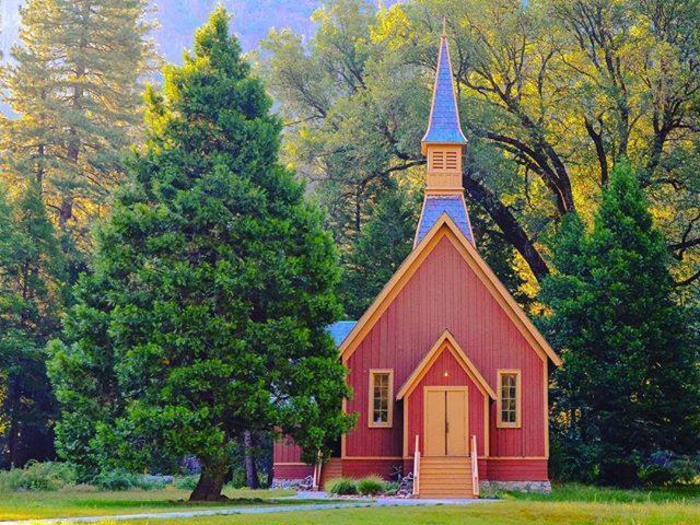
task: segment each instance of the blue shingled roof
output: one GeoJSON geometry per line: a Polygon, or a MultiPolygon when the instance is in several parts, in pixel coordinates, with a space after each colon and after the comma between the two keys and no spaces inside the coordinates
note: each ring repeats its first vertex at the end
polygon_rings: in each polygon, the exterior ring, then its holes
{"type": "Polygon", "coordinates": [[[448,144],[467,144],[467,141],[461,129],[456,101],[452,70],[450,62],[447,39],[444,35],[441,42],[438,60],[438,65],[434,89],[432,107],[428,129],[422,141],[423,144],[433,143],[448,144]]]}
{"type": "Polygon", "coordinates": [[[454,222],[471,243],[474,244],[471,226],[463,195],[451,195],[447,196],[439,195],[428,195],[425,200],[416,237],[415,246],[419,244],[442,215],[446,213],[454,222]]]}
{"type": "Polygon", "coordinates": [[[340,346],[345,339],[358,322],[356,321],[339,321],[328,326],[327,329],[330,334],[333,338],[335,340],[336,346],[340,346]]]}

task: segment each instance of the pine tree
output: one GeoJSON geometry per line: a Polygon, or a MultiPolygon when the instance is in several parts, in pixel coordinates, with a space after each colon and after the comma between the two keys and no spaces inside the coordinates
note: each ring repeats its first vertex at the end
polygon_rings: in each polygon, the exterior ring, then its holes
{"type": "Polygon", "coordinates": [[[143,38],[152,26],[143,19],[149,6],[146,0],[30,0],[22,10],[21,43],[12,49],[13,62],[1,71],[5,100],[19,117],[5,122],[0,138],[0,145],[3,151],[4,175],[13,182],[35,180],[41,185],[48,208],[53,211],[64,232],[71,233],[68,245],[88,242],[84,234],[92,218],[103,215],[107,194],[123,177],[122,157],[141,121],[141,79],[153,57],[151,43],[143,38]]]}
{"type": "Polygon", "coordinates": [[[229,467],[229,454],[247,431],[290,434],[311,459],[350,427],[351,419],[342,414],[340,400],[349,394],[343,367],[325,327],[337,317],[340,307],[333,291],[339,276],[332,239],[323,231],[320,213],[304,201],[304,186],[277,162],[281,128],[279,120],[269,114],[271,102],[260,82],[252,76],[235,37],[229,35],[229,15],[221,6],[197,33],[193,53],[186,56],[183,67],[166,67],[164,93],[150,91],[147,97],[150,139],[133,163],[131,183],[117,196],[112,216],[99,231],[94,275],[83,279],[67,330],[68,345],[55,344],[51,373],[64,414],[58,437],[63,451],[91,448],[99,456],[143,469],[154,452],[171,456],[196,455],[202,463],[202,474],[192,500],[218,499],[229,467]],[[78,436],[69,425],[83,416],[113,415],[96,424],[83,422],[78,436]],[[98,389],[116,393],[113,398],[89,399],[98,389]]]}
{"type": "Polygon", "coordinates": [[[56,416],[56,406],[46,374],[46,343],[60,328],[59,315],[62,302],[58,285],[62,276],[62,263],[53,227],[46,213],[37,183],[30,183],[19,199],[8,202],[5,187],[0,192],[0,364],[0,466],[20,466],[30,459],[50,459],[53,455],[53,435],[50,423],[56,416]]]}
{"type": "Polygon", "coordinates": [[[578,216],[568,217],[554,247],[557,273],[544,282],[541,297],[552,313],[545,322],[552,343],[562,349],[565,365],[555,376],[556,387],[553,411],[557,431],[555,443],[576,475],[620,485],[638,483],[640,466],[655,452],[691,453],[697,449],[700,426],[700,383],[696,361],[698,347],[691,331],[688,315],[674,300],[668,252],[661,235],[654,227],[647,201],[628,163],[622,161],[613,172],[609,188],[605,189],[592,232],[588,233],[578,216]]]}
{"type": "Polygon", "coordinates": [[[343,264],[344,274],[341,294],[345,307],[346,313],[356,320],[362,315],[412,250],[416,227],[420,210],[420,203],[408,190],[394,189],[385,193],[378,201],[373,214],[362,229],[343,264]]]}

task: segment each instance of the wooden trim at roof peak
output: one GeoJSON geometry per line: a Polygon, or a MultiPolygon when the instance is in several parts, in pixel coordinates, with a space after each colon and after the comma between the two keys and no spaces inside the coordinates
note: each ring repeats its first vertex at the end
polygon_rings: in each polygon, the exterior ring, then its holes
{"type": "Polygon", "coordinates": [[[562,360],[551,347],[471,243],[447,214],[443,213],[423,239],[412,251],[339,347],[339,351],[343,364],[347,361],[368,333],[442,238],[448,237],[463,258],[474,271],[477,277],[486,287],[531,346],[544,360],[548,358],[557,366],[561,366],[562,360]]]}
{"type": "Polygon", "coordinates": [[[420,382],[440,355],[446,350],[450,351],[467,374],[476,384],[481,392],[492,399],[496,399],[497,397],[495,392],[461,348],[449,330],[445,330],[423,359],[414,370],[399,391],[396,397],[397,402],[410,394],[420,382]]]}

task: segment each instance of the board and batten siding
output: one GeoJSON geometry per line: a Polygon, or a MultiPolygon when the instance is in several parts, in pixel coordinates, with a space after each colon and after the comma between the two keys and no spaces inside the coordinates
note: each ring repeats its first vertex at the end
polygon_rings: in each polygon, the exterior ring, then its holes
{"type": "Polygon", "coordinates": [[[502,369],[519,369],[522,375],[522,428],[496,429],[495,403],[491,403],[489,456],[542,458],[546,455],[544,375],[546,368],[543,358],[531,347],[500,305],[458,252],[449,237],[445,236],[440,240],[345,363],[350,370],[348,380],[354,391],[354,398],[347,401],[347,412],[359,414],[358,425],[346,438],[345,457],[401,457],[403,453],[403,410],[401,405],[395,407],[392,428],[367,428],[369,384],[369,369],[394,369],[394,391],[397,392],[446,328],[450,331],[459,345],[495,391],[497,383],[497,370],[502,369]]]}
{"type": "Polygon", "coordinates": [[[434,386],[467,386],[468,418],[468,436],[477,435],[477,447],[479,456],[485,454],[485,440],[486,436],[484,422],[484,395],[463,369],[449,350],[444,350],[408,397],[409,407],[409,419],[407,427],[407,455],[413,456],[415,445],[415,436],[420,435],[420,452],[425,455],[424,420],[424,388],[434,386]]]}

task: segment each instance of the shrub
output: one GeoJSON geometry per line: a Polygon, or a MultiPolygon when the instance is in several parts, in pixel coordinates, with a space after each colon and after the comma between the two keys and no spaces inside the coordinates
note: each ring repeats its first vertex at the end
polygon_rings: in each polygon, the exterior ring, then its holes
{"type": "Polygon", "coordinates": [[[360,495],[376,495],[385,493],[387,491],[388,485],[382,478],[376,475],[371,475],[358,481],[357,488],[360,495]]]}
{"type": "Polygon", "coordinates": [[[329,481],[326,487],[329,493],[337,495],[354,495],[358,493],[358,488],[356,480],[345,478],[339,478],[334,480],[329,481]]]}
{"type": "Polygon", "coordinates": [[[175,478],[174,483],[175,487],[182,490],[186,490],[190,491],[195,489],[199,480],[199,475],[191,475],[187,476],[175,478]]]}
{"type": "Polygon", "coordinates": [[[398,492],[400,487],[400,483],[396,481],[392,481],[387,483],[385,492],[384,493],[388,495],[396,495],[398,492]]]}
{"type": "Polygon", "coordinates": [[[639,470],[639,477],[641,482],[646,486],[658,486],[691,483],[697,477],[700,472],[700,466],[697,459],[692,458],[685,456],[679,456],[667,451],[660,451],[651,455],[647,463],[642,465],[639,470]]]}
{"type": "Polygon", "coordinates": [[[77,481],[77,475],[75,467],[69,463],[29,461],[23,469],[14,469],[0,473],[0,489],[16,491],[17,490],[29,490],[34,491],[38,490],[53,491],[58,490],[67,486],[75,485],[77,481]]]}
{"type": "Polygon", "coordinates": [[[138,485],[138,477],[137,475],[122,469],[101,471],[92,481],[92,484],[102,489],[110,491],[122,491],[134,488],[138,485]]]}

